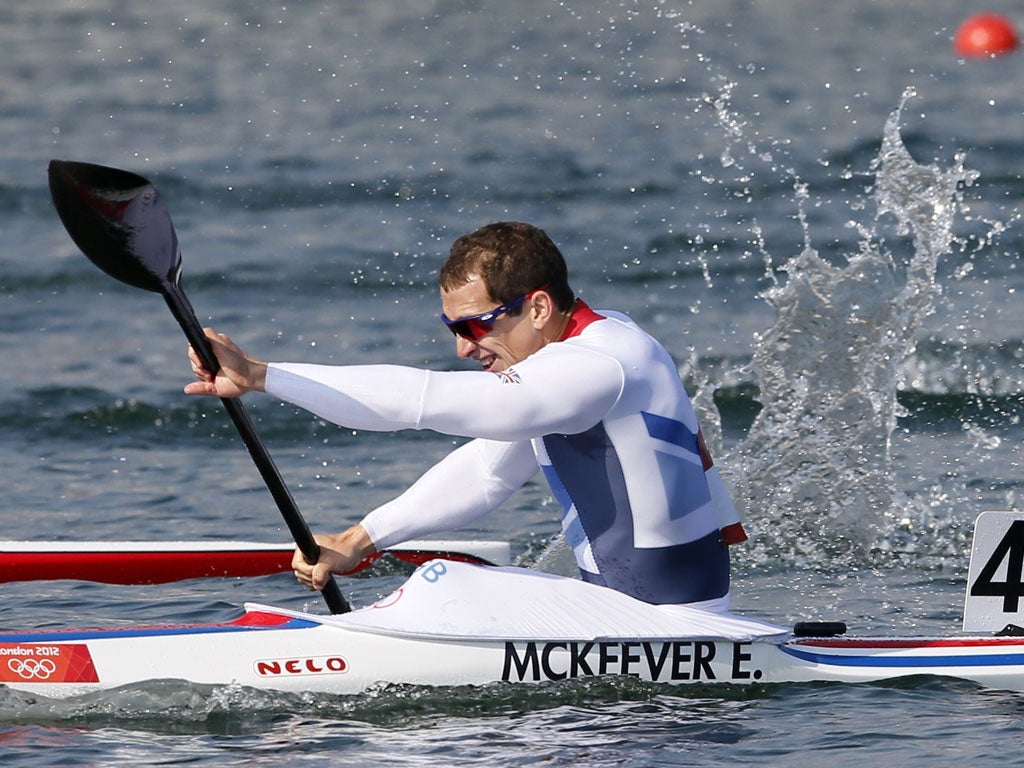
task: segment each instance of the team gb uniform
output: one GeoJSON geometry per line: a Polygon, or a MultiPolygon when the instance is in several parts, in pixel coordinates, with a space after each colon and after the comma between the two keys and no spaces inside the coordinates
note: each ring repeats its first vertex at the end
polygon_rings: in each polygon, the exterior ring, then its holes
{"type": "Polygon", "coordinates": [[[475,372],[437,372],[392,365],[332,366],[276,363],[269,366],[265,391],[345,427],[370,430],[425,429],[472,438],[438,463],[398,498],[369,513],[362,523],[378,549],[426,534],[462,526],[499,505],[541,469],[562,508],[562,528],[575,556],[583,579],[655,604],[703,603],[714,608],[726,607],[729,587],[729,561],[726,545],[746,538],[732,502],[704,444],[694,411],[669,353],[625,315],[608,311],[596,313],[579,300],[563,337],[501,373],[475,372]]]}

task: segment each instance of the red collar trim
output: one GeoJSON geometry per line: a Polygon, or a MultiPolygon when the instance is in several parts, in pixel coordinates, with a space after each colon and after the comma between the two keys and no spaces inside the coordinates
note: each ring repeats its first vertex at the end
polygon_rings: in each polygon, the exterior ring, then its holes
{"type": "Polygon", "coordinates": [[[604,319],[606,317],[595,312],[581,299],[577,299],[574,309],[564,333],[558,340],[562,341],[578,335],[589,325],[594,322],[604,319]]]}

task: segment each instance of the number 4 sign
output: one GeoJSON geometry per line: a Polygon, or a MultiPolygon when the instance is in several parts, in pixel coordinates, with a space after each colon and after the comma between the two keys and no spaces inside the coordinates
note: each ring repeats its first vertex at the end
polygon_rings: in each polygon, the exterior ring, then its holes
{"type": "Polygon", "coordinates": [[[964,612],[963,630],[969,632],[998,632],[1010,624],[1024,626],[1024,512],[983,512],[976,520],[964,612]]]}

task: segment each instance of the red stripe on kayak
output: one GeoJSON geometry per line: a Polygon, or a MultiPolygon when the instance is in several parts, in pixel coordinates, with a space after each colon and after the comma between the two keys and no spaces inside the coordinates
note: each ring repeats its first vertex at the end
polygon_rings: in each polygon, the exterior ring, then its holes
{"type": "Polygon", "coordinates": [[[206,577],[245,577],[265,575],[291,570],[292,550],[223,550],[198,552],[176,551],[98,552],[0,552],[0,582],[25,581],[27,570],[49,580],[73,579],[115,584],[157,584],[206,577]]]}
{"type": "MultiPolygon", "coordinates": [[[[489,566],[494,565],[485,559],[472,554],[457,552],[448,552],[436,550],[397,550],[385,552],[399,561],[418,566],[435,559],[489,566]]],[[[365,567],[361,564],[350,574],[365,567]]],[[[379,557],[379,554],[370,557],[379,557]]],[[[367,565],[369,561],[364,561],[367,565]]]]}
{"type": "MultiPolygon", "coordinates": [[[[125,585],[161,584],[198,578],[219,577],[252,577],[291,571],[292,549],[251,549],[193,550],[108,551],[0,551],[0,583],[33,580],[55,580],[68,579],[125,585]]],[[[407,563],[418,565],[436,558],[482,565],[492,565],[487,560],[467,553],[432,550],[389,550],[370,555],[351,570],[341,575],[350,575],[363,571],[385,554],[407,563]]]]}
{"type": "Polygon", "coordinates": [[[834,648],[861,648],[884,649],[925,648],[993,647],[1012,646],[1024,646],[1024,637],[992,637],[990,638],[933,638],[885,639],[881,638],[853,639],[821,639],[792,641],[790,645],[811,647],[834,648]]]}
{"type": "Polygon", "coordinates": [[[287,623],[292,618],[283,614],[260,611],[252,611],[246,613],[234,620],[226,623],[227,625],[244,626],[258,626],[262,627],[273,626],[278,626],[287,623]]]}

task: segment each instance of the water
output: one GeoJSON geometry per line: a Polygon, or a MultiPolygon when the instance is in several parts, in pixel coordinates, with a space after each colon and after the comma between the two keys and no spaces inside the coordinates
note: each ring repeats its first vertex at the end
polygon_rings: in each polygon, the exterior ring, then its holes
{"type": "MultiPolygon", "coordinates": [[[[0,419],[5,539],[286,538],[276,510],[217,403],[184,399],[184,340],[159,297],[115,284],[77,253],[50,207],[44,170],[50,157],[114,164],[151,177],[169,204],[185,254],[185,285],[199,315],[263,357],[340,363],[389,362],[443,368],[454,366],[450,337],[437,321],[436,270],[453,237],[488,221],[512,217],[542,225],[567,253],[577,290],[592,304],[628,311],[675,354],[755,538],[736,552],[735,607],[771,621],[844,618],[856,632],[949,634],[959,627],[972,520],[981,510],[1020,508],[1024,382],[1021,292],[1020,56],[961,63],[948,42],[966,12],[960,3],[677,2],[359,3],[276,5],[239,2],[95,6],[71,1],[3,7],[0,133],[8,147],[0,181],[0,352],[4,361],[0,419]]],[[[332,758],[375,764],[804,765],[820,757],[871,765],[932,765],[951,756],[999,766],[1021,738],[1021,696],[926,678],[887,685],[666,689],[630,681],[444,691],[387,687],[359,697],[301,697],[161,683],[59,703],[0,691],[0,745],[5,765],[305,764],[332,758]]],[[[312,528],[340,529],[401,490],[454,443],[436,434],[353,435],[264,398],[248,406],[312,528]]],[[[285,576],[137,588],[62,582],[5,585],[4,628],[232,619],[245,599],[321,610],[285,576]]],[[[538,559],[558,529],[556,507],[535,483],[465,535],[509,540],[524,563],[538,559]]],[[[390,590],[403,576],[394,570],[343,583],[357,605],[390,590]]]]}

